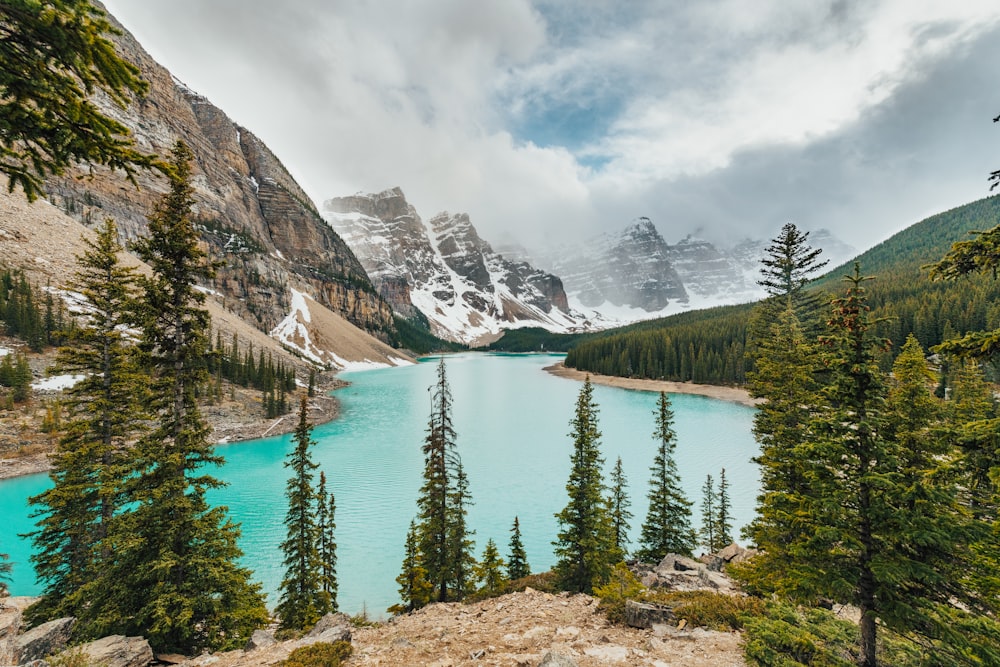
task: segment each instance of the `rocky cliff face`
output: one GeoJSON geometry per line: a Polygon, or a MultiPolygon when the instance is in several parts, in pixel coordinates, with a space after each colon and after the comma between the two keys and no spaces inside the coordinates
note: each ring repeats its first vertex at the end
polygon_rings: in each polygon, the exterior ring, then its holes
{"type": "Polygon", "coordinates": [[[668,257],[689,294],[704,299],[727,299],[731,303],[751,300],[757,297],[759,291],[754,281],[747,279],[747,269],[752,270],[759,265],[759,257],[749,257],[746,264],[731,253],[723,251],[707,241],[688,236],[675,245],[669,246],[668,257]]]}
{"type": "MultiPolygon", "coordinates": [[[[308,293],[354,324],[385,339],[391,336],[393,325],[391,308],[375,291],[358,259],[321,217],[313,204],[272,152],[251,132],[235,124],[225,113],[177,81],[142,49],[125,30],[117,40],[122,54],[137,65],[151,86],[147,94],[124,110],[108,104],[106,110],[132,129],[138,145],[145,151],[166,155],[176,140],[183,139],[194,152],[195,215],[211,255],[224,263],[212,288],[223,295],[226,307],[268,332],[289,313],[292,288],[308,293]]],[[[128,240],[145,234],[147,212],[167,187],[167,181],[153,172],[140,174],[138,189],[117,173],[95,168],[92,178],[84,168],[46,183],[50,201],[89,226],[111,216],[128,240]]]]}
{"type": "Polygon", "coordinates": [[[383,297],[401,316],[414,317],[419,312],[428,319],[435,334],[441,337],[471,343],[490,339],[504,327],[541,326],[556,331],[566,331],[582,324],[569,310],[568,301],[559,278],[522,262],[513,262],[494,252],[489,243],[479,236],[468,215],[441,213],[431,218],[426,226],[398,187],[376,194],[361,194],[331,199],[322,205],[326,219],[356,253],[383,297]]]}
{"type": "Polygon", "coordinates": [[[570,294],[586,307],[601,310],[607,306],[636,308],[648,313],[660,312],[672,304],[685,304],[689,299],[683,282],[671,262],[670,248],[648,218],[641,218],[618,234],[606,234],[574,246],[565,247],[550,255],[547,264],[556,274],[561,276],[570,294]]]}

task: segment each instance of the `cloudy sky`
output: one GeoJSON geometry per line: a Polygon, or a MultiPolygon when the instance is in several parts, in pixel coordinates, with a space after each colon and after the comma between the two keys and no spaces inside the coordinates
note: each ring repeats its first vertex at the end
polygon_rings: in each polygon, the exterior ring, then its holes
{"type": "Polygon", "coordinates": [[[771,236],[788,220],[806,229],[827,228],[862,250],[923,217],[988,195],[987,173],[1000,166],[1000,125],[990,122],[1000,111],[1000,4],[993,0],[666,0],[645,2],[582,0],[305,0],[279,4],[257,0],[106,0],[106,6],[172,74],[264,139],[318,204],[331,197],[400,186],[425,220],[441,210],[468,212],[484,237],[496,243],[512,236],[534,244],[544,239],[621,228],[638,216],[650,216],[670,243],[691,232],[718,241],[771,236]]]}

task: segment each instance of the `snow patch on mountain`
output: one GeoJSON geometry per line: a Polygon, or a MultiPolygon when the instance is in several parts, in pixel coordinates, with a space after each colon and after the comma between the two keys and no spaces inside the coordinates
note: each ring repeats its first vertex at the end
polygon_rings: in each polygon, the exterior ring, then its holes
{"type": "Polygon", "coordinates": [[[435,336],[472,344],[486,342],[498,336],[503,329],[536,326],[559,332],[578,330],[584,325],[579,314],[570,312],[560,278],[521,262],[513,262],[498,254],[481,238],[467,215],[440,213],[424,224],[398,187],[376,194],[362,194],[328,200],[323,207],[324,217],[353,250],[379,291],[397,313],[405,317],[425,316],[435,336]]]}

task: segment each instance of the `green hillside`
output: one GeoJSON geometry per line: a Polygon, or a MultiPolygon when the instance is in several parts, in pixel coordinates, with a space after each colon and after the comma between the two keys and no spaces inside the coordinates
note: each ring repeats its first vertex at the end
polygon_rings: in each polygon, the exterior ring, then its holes
{"type": "MultiPolygon", "coordinates": [[[[978,275],[954,282],[930,282],[926,266],[940,259],[954,242],[967,239],[971,230],[986,230],[1000,223],[1000,197],[990,197],[935,215],[905,229],[857,257],[863,273],[876,278],[867,285],[874,314],[881,320],[878,333],[894,343],[884,360],[887,368],[899,347],[911,331],[926,349],[958,334],[1000,326],[1000,281],[978,275]]],[[[746,324],[752,307],[744,305],[690,312],[610,330],[584,340],[572,340],[566,362],[568,366],[603,374],[717,384],[743,384],[750,362],[742,356],[746,345],[746,324]]],[[[854,260],[829,271],[809,288],[831,294],[839,293],[841,279],[852,268],[854,260]]]]}

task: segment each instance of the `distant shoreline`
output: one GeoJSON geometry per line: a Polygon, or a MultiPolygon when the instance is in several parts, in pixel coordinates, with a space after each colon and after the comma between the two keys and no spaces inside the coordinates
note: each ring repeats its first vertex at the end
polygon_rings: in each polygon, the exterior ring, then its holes
{"type": "Polygon", "coordinates": [[[619,377],[597,374],[570,368],[560,362],[543,369],[553,375],[582,382],[588,375],[593,384],[643,391],[692,394],[738,403],[750,407],[755,407],[763,401],[753,399],[747,390],[741,388],[728,386],[699,384],[688,382],[681,382],[619,377]]]}

